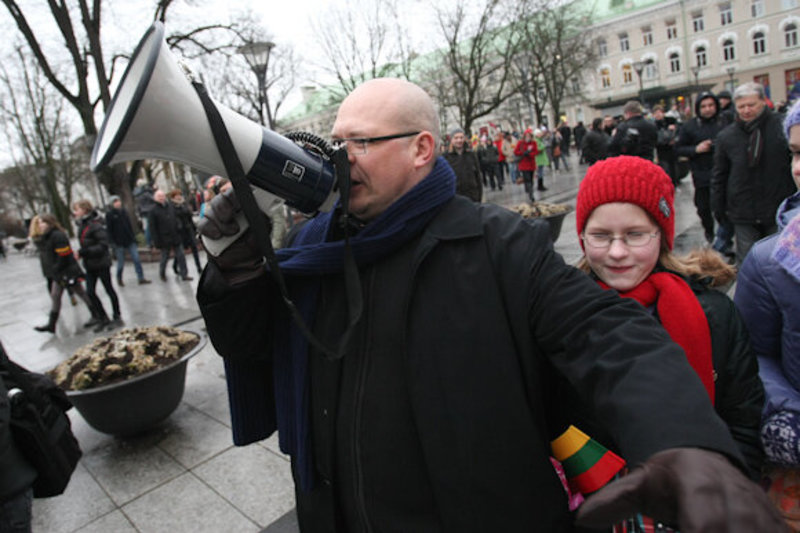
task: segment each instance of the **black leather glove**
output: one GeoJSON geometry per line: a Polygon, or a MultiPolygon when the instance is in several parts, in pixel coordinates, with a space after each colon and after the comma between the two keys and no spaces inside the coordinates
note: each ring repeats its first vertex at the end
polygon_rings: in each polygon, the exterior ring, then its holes
{"type": "Polygon", "coordinates": [[[682,533],[713,533],[789,532],[788,527],[762,489],[747,478],[721,454],[697,448],[673,448],[655,454],[628,475],[608,485],[588,498],[578,510],[577,525],[595,528],[608,527],[639,512],[669,525],[677,525],[682,533]]]}
{"type": "MultiPolygon", "coordinates": [[[[248,228],[245,232],[223,250],[219,255],[207,254],[210,261],[214,263],[228,283],[232,285],[244,283],[265,273],[263,256],[252,231],[248,228]]],[[[198,231],[204,238],[213,240],[235,236],[241,229],[235,217],[242,211],[233,189],[229,189],[223,193],[214,197],[206,207],[204,217],[198,222],[198,231]]]]}
{"type": "Polygon", "coordinates": [[[197,226],[200,234],[211,239],[219,239],[226,236],[234,236],[240,229],[239,225],[235,219],[236,214],[241,211],[241,207],[233,189],[228,189],[227,191],[214,197],[206,206],[203,219],[202,217],[197,226]]]}

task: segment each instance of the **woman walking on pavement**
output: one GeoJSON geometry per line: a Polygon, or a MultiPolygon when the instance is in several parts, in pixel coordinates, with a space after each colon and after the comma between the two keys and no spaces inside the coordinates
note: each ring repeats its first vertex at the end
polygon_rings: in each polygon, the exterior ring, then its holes
{"type": "Polygon", "coordinates": [[[80,246],[78,253],[82,260],[87,276],[87,293],[98,312],[96,316],[86,324],[86,328],[95,324],[95,332],[101,331],[110,325],[114,327],[122,325],[120,309],[118,298],[111,281],[111,266],[110,243],[103,218],[94,209],[91,203],[86,199],[77,201],[73,205],[73,215],[78,222],[78,235],[80,246]],[[113,313],[113,325],[110,320],[101,302],[96,293],[96,284],[99,279],[111,301],[113,313]]]}
{"type": "Polygon", "coordinates": [[[537,145],[538,154],[536,156],[537,190],[542,191],[542,192],[547,190],[543,182],[545,168],[549,166],[550,162],[545,143],[543,139],[544,134],[541,129],[537,128],[534,133],[534,138],[537,145]]]}
{"type": "Polygon", "coordinates": [[[518,168],[522,175],[525,191],[531,202],[535,201],[533,189],[533,174],[537,167],[536,158],[538,151],[537,144],[533,138],[533,132],[529,127],[524,133],[521,140],[517,144],[514,150],[514,154],[519,157],[518,168]]]}
{"type": "Polygon", "coordinates": [[[55,217],[49,214],[40,215],[38,224],[41,235],[41,258],[43,273],[49,281],[51,302],[51,309],[48,324],[33,328],[38,331],[54,333],[57,320],[59,316],[61,307],[61,300],[64,289],[68,289],[85,303],[93,317],[97,317],[97,312],[85,292],[81,283],[84,274],[74,256],[67,236],[55,217]]]}

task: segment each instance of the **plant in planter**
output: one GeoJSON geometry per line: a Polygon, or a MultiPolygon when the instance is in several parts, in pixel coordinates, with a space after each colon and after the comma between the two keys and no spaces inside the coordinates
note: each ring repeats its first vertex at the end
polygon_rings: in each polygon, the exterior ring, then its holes
{"type": "Polygon", "coordinates": [[[49,372],[50,377],[67,392],[68,397],[90,425],[101,432],[117,435],[131,435],[145,430],[169,416],[179,404],[184,390],[186,363],[205,345],[205,337],[197,333],[163,326],[125,329],[110,336],[99,338],[76,351],[74,355],[49,372]]]}
{"type": "Polygon", "coordinates": [[[567,214],[573,211],[573,207],[567,204],[555,204],[543,202],[534,202],[531,204],[525,203],[509,208],[513,211],[520,214],[523,218],[530,219],[540,218],[547,221],[550,227],[552,241],[555,242],[559,237],[563,221],[567,214]]]}

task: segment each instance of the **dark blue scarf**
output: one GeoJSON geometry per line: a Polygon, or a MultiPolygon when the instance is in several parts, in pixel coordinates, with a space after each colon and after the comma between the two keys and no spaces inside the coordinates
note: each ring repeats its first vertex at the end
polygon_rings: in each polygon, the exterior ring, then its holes
{"type": "MultiPolygon", "coordinates": [[[[313,487],[313,467],[310,429],[308,380],[309,342],[287,315],[273,325],[275,335],[274,354],[275,396],[280,449],[293,458],[300,489],[305,490],[313,487]]],[[[418,235],[446,202],[455,196],[455,174],[443,158],[439,157],[431,173],[350,239],[354,257],[359,267],[371,264],[392,252],[418,235]]],[[[308,222],[295,239],[294,246],[276,252],[281,269],[286,276],[291,296],[304,320],[312,327],[319,286],[319,275],[341,272],[343,268],[344,240],[325,242],[335,220],[334,211],[320,215],[308,222]]]]}

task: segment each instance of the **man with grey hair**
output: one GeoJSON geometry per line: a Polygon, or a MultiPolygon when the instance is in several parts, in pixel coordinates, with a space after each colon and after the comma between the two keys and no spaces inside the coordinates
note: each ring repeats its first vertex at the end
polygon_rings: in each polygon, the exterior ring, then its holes
{"type": "Polygon", "coordinates": [[[609,146],[609,156],[624,155],[638,156],[653,162],[654,156],[654,150],[657,143],[657,128],[655,124],[643,116],[643,109],[640,101],[632,100],[626,103],[623,109],[624,121],[617,127],[609,146]]]}
{"type": "Polygon", "coordinates": [[[551,462],[550,440],[563,430],[557,422],[569,414],[553,395],[558,380],[567,379],[589,404],[633,468],[631,474],[590,496],[578,516],[588,527],[606,526],[637,511],[680,526],[682,531],[781,531],[780,519],[762,489],[742,474],[743,459],[680,348],[639,303],[602,289],[583,273],[569,266],[554,252],[546,223],[531,223],[497,205],[476,203],[456,193],[456,175],[438,152],[438,124],[433,101],[420,87],[401,79],[375,79],[358,86],[341,104],[332,130],[333,143],[346,153],[351,182],[350,203],[311,219],[277,255],[285,283],[268,273],[251,234],[238,228],[234,190],[215,197],[199,227],[206,240],[241,235],[230,247],[211,257],[199,284],[198,299],[213,345],[224,358],[234,442],[240,446],[269,437],[277,428],[281,449],[290,455],[301,532],[407,531],[411,532],[574,531],[566,491],[551,462]],[[313,340],[291,316],[283,291],[313,332],[313,340]]]}
{"type": "Polygon", "coordinates": [[[737,265],[741,264],[753,244],[777,230],[775,216],[778,205],[795,190],[790,170],[791,157],[782,128],[780,117],[767,107],[763,85],[751,82],[740,85],[734,92],[733,97],[736,114],[735,122],[729,125],[718,135],[714,148],[714,162],[711,181],[711,203],[714,216],[720,224],[731,223],[734,228],[737,265]]]}

